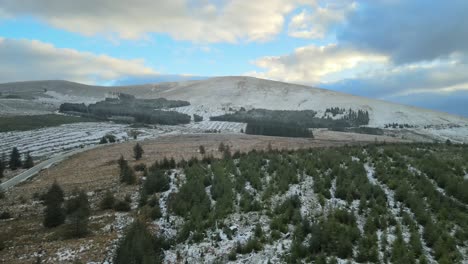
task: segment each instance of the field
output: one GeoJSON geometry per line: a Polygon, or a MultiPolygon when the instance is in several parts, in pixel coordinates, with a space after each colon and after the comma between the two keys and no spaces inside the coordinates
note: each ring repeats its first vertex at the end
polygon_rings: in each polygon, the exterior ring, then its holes
{"type": "Polygon", "coordinates": [[[0,153],[9,154],[13,147],[17,147],[21,153],[29,152],[34,157],[45,157],[75,148],[92,144],[97,144],[102,136],[109,134],[113,134],[120,140],[128,136],[126,130],[126,126],[117,124],[107,123],[96,123],[83,123],[67,124],[55,127],[45,128],[31,131],[11,132],[0,133],[0,141],[3,142],[0,146],[0,153]]]}

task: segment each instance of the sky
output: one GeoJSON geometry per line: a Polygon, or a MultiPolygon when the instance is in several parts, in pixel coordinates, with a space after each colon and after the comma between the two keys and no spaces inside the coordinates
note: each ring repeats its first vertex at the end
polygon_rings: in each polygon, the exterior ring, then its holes
{"type": "Polygon", "coordinates": [[[0,83],[18,81],[53,79],[61,79],[89,84],[108,85],[123,85],[178,80],[198,79],[215,76],[242,75],[301,84],[452,113],[468,117],[468,0],[431,1],[423,0],[168,0],[79,0],[0,0],[0,83]]]}

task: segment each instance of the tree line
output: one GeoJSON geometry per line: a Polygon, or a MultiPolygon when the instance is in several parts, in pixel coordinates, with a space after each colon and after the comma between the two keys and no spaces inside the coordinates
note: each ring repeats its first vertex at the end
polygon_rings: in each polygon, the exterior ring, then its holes
{"type": "Polygon", "coordinates": [[[308,128],[331,128],[356,127],[369,124],[370,119],[368,111],[348,109],[348,112],[338,119],[333,119],[329,117],[325,118],[316,117],[317,112],[310,110],[278,110],[256,109],[252,109],[250,110],[240,110],[233,113],[225,114],[220,116],[210,117],[210,120],[217,121],[239,122],[246,123],[280,123],[285,125],[296,126],[308,128]]]}
{"type": "Polygon", "coordinates": [[[27,169],[32,168],[34,165],[34,160],[32,156],[31,156],[29,152],[26,153],[24,159],[20,158],[22,156],[17,147],[13,147],[11,151],[8,160],[7,159],[5,155],[0,156],[0,179],[4,177],[4,171],[8,168],[11,170],[16,170],[20,168],[27,169]]]}
{"type": "Polygon", "coordinates": [[[84,116],[107,120],[114,119],[118,121],[136,122],[143,123],[152,124],[173,125],[190,123],[191,116],[174,111],[164,111],[160,109],[184,106],[190,105],[187,101],[168,100],[164,98],[152,99],[137,99],[133,97],[128,97],[130,98],[120,96],[119,98],[105,98],[107,99],[90,105],[71,103],[65,103],[60,105],[59,111],[64,113],[77,114],[84,116]],[[127,118],[116,118],[118,117],[129,117],[127,118]]]}

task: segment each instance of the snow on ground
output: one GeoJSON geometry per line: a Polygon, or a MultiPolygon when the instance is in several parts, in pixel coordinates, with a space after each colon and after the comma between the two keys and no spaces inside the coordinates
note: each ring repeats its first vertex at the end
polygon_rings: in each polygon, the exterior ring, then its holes
{"type": "MultiPolygon", "coordinates": [[[[468,142],[468,119],[462,117],[415,107],[396,104],[378,100],[346,94],[328,90],[305,86],[265,80],[249,77],[217,77],[204,80],[142,85],[137,87],[92,87],[67,82],[53,81],[24,83],[14,89],[33,90],[41,95],[33,100],[17,100],[25,105],[15,105],[6,100],[0,101],[0,114],[16,113],[33,114],[33,110],[51,112],[64,102],[81,102],[88,104],[102,100],[107,93],[118,92],[130,93],[140,98],[163,98],[188,101],[191,105],[167,110],[185,113],[191,115],[195,114],[203,116],[205,121],[209,121],[209,117],[233,112],[243,108],[247,110],[255,108],[261,108],[275,110],[315,110],[319,117],[331,115],[325,113],[326,109],[332,107],[368,111],[370,116],[369,126],[376,127],[382,127],[390,123],[407,124],[415,127],[408,130],[439,140],[445,140],[449,138],[456,142],[468,142]]],[[[11,89],[4,85],[6,90],[11,89]]]]}
{"type": "Polygon", "coordinates": [[[50,104],[59,106],[63,103],[75,103],[77,102],[84,103],[87,105],[95,103],[105,98],[90,97],[80,96],[69,94],[65,94],[54,91],[48,91],[43,94],[46,96],[37,97],[37,101],[50,104]]]}
{"type": "Polygon", "coordinates": [[[218,121],[202,121],[200,122],[187,124],[186,127],[193,130],[194,132],[197,131],[203,132],[208,131],[218,131],[222,132],[241,133],[241,131],[245,131],[246,125],[245,123],[228,122],[218,121]]]}
{"type": "Polygon", "coordinates": [[[167,84],[159,90],[157,85],[152,86],[154,96],[190,101],[192,108],[203,114],[204,108],[208,112],[223,111],[229,111],[229,108],[235,109],[241,107],[248,109],[255,108],[261,108],[277,110],[314,110],[318,112],[318,116],[323,116],[327,107],[333,107],[360,109],[369,111],[371,121],[369,125],[382,127],[389,123],[396,123],[422,126],[430,124],[468,124],[468,119],[444,113],[367,98],[311,87],[246,77],[237,77],[222,77],[212,78],[200,81],[178,82],[167,88],[167,84]]]}
{"type": "Polygon", "coordinates": [[[465,204],[454,197],[447,194],[443,188],[439,187],[435,180],[434,180],[426,175],[426,174],[421,172],[421,171],[414,167],[410,165],[408,165],[408,170],[414,174],[417,175],[421,175],[425,177],[428,180],[428,182],[429,180],[436,190],[438,192],[443,196],[444,196],[451,200],[457,204],[462,206],[468,209],[468,205],[465,204]]]}
{"type": "MultiPolygon", "coordinates": [[[[258,222],[262,227],[264,232],[268,232],[270,219],[266,216],[257,212],[252,212],[245,214],[233,213],[222,221],[227,226],[235,228],[234,233],[230,239],[221,229],[217,228],[208,230],[207,237],[202,242],[193,244],[187,243],[176,244],[175,248],[165,251],[165,262],[170,263],[175,263],[178,254],[182,259],[186,259],[190,263],[215,263],[215,261],[223,258],[230,252],[236,249],[238,243],[244,244],[254,235],[253,229],[258,222]],[[219,236],[220,240],[214,239],[219,236]]],[[[269,259],[273,263],[281,262],[281,258],[289,249],[292,242],[289,235],[282,235],[284,236],[271,244],[265,244],[263,250],[259,252],[254,252],[244,255],[238,255],[236,260],[228,263],[267,263],[269,259]]],[[[223,261],[227,261],[225,258],[223,261]]]]}
{"type": "MultiPolygon", "coordinates": [[[[402,218],[399,214],[399,208],[403,208],[403,211],[409,214],[413,220],[415,217],[410,209],[401,203],[395,200],[395,195],[394,191],[389,188],[383,183],[382,183],[375,178],[375,170],[373,166],[368,163],[364,165],[369,182],[378,186],[383,190],[386,195],[388,203],[388,208],[391,213],[400,225],[402,227],[401,231],[405,242],[408,242],[410,236],[410,232],[406,226],[402,224],[402,218]]],[[[429,263],[436,263],[431,253],[431,249],[427,245],[423,237],[423,226],[417,223],[419,231],[420,239],[422,243],[424,253],[429,263]]],[[[392,229],[388,234],[390,244],[396,238],[392,234],[395,230],[392,229]]],[[[379,240],[380,243],[380,237],[379,240]]]]}
{"type": "Polygon", "coordinates": [[[448,139],[456,143],[463,143],[468,144],[468,125],[464,124],[466,125],[458,127],[449,126],[449,125],[432,128],[425,128],[427,129],[422,128],[408,129],[417,133],[428,135],[431,135],[434,139],[439,141],[444,142],[448,139]]]}
{"type": "MultiPolygon", "coordinates": [[[[106,249],[107,254],[104,261],[99,263],[111,263],[118,245],[119,240],[122,238],[126,229],[134,220],[131,214],[127,212],[115,212],[114,215],[114,222],[111,224],[103,228],[104,230],[112,232],[117,232],[117,238],[111,241],[110,240],[110,245],[106,249]]],[[[103,256],[99,256],[100,259],[103,256]]]]}
{"type": "Polygon", "coordinates": [[[73,124],[67,124],[59,126],[27,131],[17,131],[0,133],[0,153],[8,154],[13,147],[17,147],[21,153],[30,152],[31,156],[38,157],[49,156],[61,152],[87,145],[98,143],[101,137],[107,134],[115,135],[117,139],[122,140],[127,137],[127,126],[118,124],[108,123],[75,123],[73,124]]]}
{"type": "Polygon", "coordinates": [[[168,199],[170,194],[178,192],[178,187],[185,179],[185,175],[178,169],[171,171],[170,178],[170,185],[169,190],[161,193],[159,197],[159,202],[161,210],[162,217],[154,222],[157,226],[158,234],[163,236],[166,238],[175,238],[177,234],[177,230],[183,223],[183,218],[179,216],[169,215],[168,210],[168,199]]]}

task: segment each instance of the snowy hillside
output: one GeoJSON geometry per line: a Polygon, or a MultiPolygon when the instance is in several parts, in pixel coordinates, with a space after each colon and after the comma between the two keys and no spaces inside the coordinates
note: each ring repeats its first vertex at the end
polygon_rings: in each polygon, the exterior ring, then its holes
{"type": "MultiPolygon", "coordinates": [[[[422,135],[428,135],[431,139],[443,140],[447,138],[460,142],[466,142],[468,138],[468,119],[448,114],[415,107],[401,105],[373,99],[355,96],[323,89],[305,86],[248,77],[218,77],[204,80],[115,87],[91,86],[63,81],[46,81],[0,84],[0,91],[4,96],[11,94],[17,95],[25,99],[10,99],[0,98],[0,115],[25,114],[31,114],[36,107],[39,113],[56,110],[61,102],[92,103],[101,100],[113,92],[122,92],[132,94],[139,98],[163,98],[189,101],[191,105],[174,110],[187,114],[197,114],[204,117],[205,121],[211,117],[238,110],[242,107],[246,109],[261,108],[275,110],[313,110],[318,112],[317,117],[325,116],[325,109],[333,107],[368,111],[370,119],[369,126],[382,128],[391,123],[406,124],[413,127],[412,132],[422,135]]],[[[204,122],[203,125],[212,126],[208,122],[204,122]]]]}
{"type": "MultiPolygon", "coordinates": [[[[246,77],[221,77],[200,81],[185,82],[168,85],[154,85],[153,89],[143,88],[145,96],[156,96],[190,101],[191,105],[202,106],[210,112],[231,107],[262,108],[276,110],[315,110],[322,113],[329,107],[360,109],[369,111],[371,120],[370,126],[383,126],[388,123],[399,123],[413,125],[431,125],[452,123],[457,124],[468,124],[467,119],[447,114],[414,107],[400,105],[372,99],[345,94],[323,89],[246,77]]],[[[123,91],[133,92],[126,87],[123,91]]]]}
{"type": "Polygon", "coordinates": [[[23,93],[33,94],[36,99],[42,102],[55,103],[69,101],[90,103],[102,99],[108,94],[115,91],[130,93],[142,98],[152,98],[163,97],[169,99],[176,99],[189,101],[192,106],[188,109],[183,109],[185,113],[197,113],[207,116],[223,113],[231,108],[236,109],[243,107],[247,109],[256,108],[262,108],[276,110],[314,110],[321,114],[329,107],[360,109],[369,111],[370,117],[370,126],[377,126],[381,127],[389,123],[396,123],[423,126],[428,125],[444,125],[448,124],[467,125],[468,119],[448,114],[415,107],[407,106],[316,88],[305,86],[272,81],[248,77],[218,77],[205,80],[154,84],[134,86],[114,87],[90,86],[61,81],[49,81],[0,84],[0,92],[7,93],[23,93]]]}

